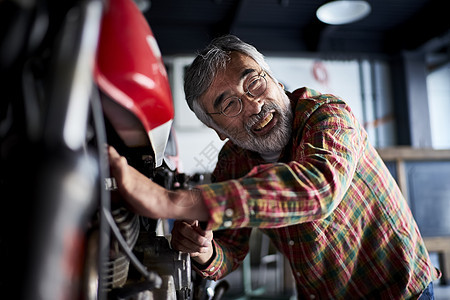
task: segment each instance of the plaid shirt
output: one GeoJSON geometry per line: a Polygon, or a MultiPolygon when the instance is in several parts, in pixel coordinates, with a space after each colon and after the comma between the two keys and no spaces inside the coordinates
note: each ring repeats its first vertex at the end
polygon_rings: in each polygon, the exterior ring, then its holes
{"type": "Polygon", "coordinates": [[[404,299],[417,298],[430,282],[440,277],[440,272],[433,267],[421,236],[410,210],[395,181],[373,147],[369,144],[367,135],[345,102],[333,95],[320,94],[313,90],[304,88],[289,94],[295,114],[293,122],[293,136],[276,163],[267,163],[256,153],[241,149],[230,142],[226,143],[219,156],[219,160],[213,175],[217,178],[217,183],[197,186],[210,212],[208,228],[214,230],[215,256],[211,263],[198,271],[206,278],[219,279],[238,267],[249,250],[249,239],[252,227],[257,227],[267,234],[276,247],[289,260],[296,282],[298,298],[333,299],[404,299]]]}

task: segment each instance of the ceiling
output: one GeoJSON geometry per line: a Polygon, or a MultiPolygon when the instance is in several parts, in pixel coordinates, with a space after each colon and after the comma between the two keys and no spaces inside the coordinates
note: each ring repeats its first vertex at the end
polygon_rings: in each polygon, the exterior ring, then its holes
{"type": "MultiPolygon", "coordinates": [[[[448,15],[447,0],[367,0],[371,5],[372,13],[364,19],[347,25],[326,25],[320,22],[315,15],[317,8],[328,1],[324,0],[150,0],[148,9],[144,13],[160,46],[163,55],[176,54],[193,54],[204,46],[213,38],[220,35],[231,33],[252,44],[264,53],[305,53],[394,54],[404,50],[414,50],[436,37],[446,36],[447,45],[443,48],[448,49],[448,34],[450,30],[450,19],[448,15]]],[[[438,47],[442,48],[442,41],[438,47]]]]}

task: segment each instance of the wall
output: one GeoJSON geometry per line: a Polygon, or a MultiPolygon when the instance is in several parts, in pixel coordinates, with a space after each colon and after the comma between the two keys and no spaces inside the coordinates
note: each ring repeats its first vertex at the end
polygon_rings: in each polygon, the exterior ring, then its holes
{"type": "Polygon", "coordinates": [[[446,64],[434,70],[428,74],[427,79],[428,101],[429,99],[430,116],[432,143],[433,148],[438,149],[450,149],[450,134],[448,134],[448,128],[450,128],[450,97],[449,99],[450,91],[450,63],[446,63],[446,64]]]}

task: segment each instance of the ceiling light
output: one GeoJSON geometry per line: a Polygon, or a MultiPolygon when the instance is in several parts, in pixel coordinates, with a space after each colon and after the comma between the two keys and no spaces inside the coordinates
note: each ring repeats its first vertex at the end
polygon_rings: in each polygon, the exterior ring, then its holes
{"type": "Polygon", "coordinates": [[[316,14],[318,19],[323,22],[329,24],[334,25],[338,25],[351,23],[359,20],[367,16],[371,11],[371,7],[369,3],[365,1],[353,0],[338,0],[330,2],[323,5],[317,10],[316,14]]]}

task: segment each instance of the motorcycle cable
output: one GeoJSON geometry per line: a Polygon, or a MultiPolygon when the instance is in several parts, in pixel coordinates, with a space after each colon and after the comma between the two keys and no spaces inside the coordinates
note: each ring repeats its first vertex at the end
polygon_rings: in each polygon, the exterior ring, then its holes
{"type": "MultiPolygon", "coordinates": [[[[110,195],[106,188],[101,188],[101,213],[118,242],[120,246],[129,258],[134,267],[139,271],[152,288],[158,288],[162,285],[162,280],[156,272],[150,271],[142,264],[132,251],[120,232],[120,230],[115,222],[110,210],[110,195]]],[[[95,129],[98,135],[98,150],[100,154],[100,166],[101,178],[110,179],[108,160],[105,152],[106,138],[106,131],[104,127],[102,108],[100,102],[100,95],[97,90],[91,102],[95,129]],[[105,153],[103,157],[102,153],[105,153]]],[[[104,243],[110,241],[102,241],[104,243]]],[[[106,227],[101,229],[106,230],[106,227]]]]}

